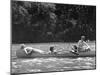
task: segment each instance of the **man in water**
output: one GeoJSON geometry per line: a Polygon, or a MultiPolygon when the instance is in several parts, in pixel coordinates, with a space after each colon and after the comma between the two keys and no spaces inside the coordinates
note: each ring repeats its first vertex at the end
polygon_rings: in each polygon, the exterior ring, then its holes
{"type": "Polygon", "coordinates": [[[34,53],[38,53],[43,54],[45,52],[43,51],[42,50],[30,47],[26,47],[25,44],[21,44],[20,47],[21,45],[20,49],[26,51],[24,52],[28,55],[32,53],[33,52],[34,53]]]}
{"type": "Polygon", "coordinates": [[[48,53],[52,54],[56,54],[56,49],[55,51],[54,46],[51,46],[50,48],[50,52],[48,53]]]}
{"type": "Polygon", "coordinates": [[[64,51],[64,48],[58,48],[58,49],[54,47],[60,47],[58,46],[50,46],[49,53],[52,54],[58,54],[62,52],[63,49],[64,51]]]}
{"type": "Polygon", "coordinates": [[[85,36],[81,36],[81,40],[79,40],[77,46],[75,45],[71,48],[75,51],[73,52],[81,52],[90,51],[90,47],[85,41],[85,36]]]}

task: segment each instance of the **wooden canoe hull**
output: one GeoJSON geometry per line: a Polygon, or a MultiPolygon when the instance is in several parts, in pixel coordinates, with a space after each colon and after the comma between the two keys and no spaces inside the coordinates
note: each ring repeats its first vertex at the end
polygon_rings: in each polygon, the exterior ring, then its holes
{"type": "Polygon", "coordinates": [[[17,50],[16,52],[16,56],[19,58],[42,58],[55,57],[59,58],[60,56],[60,58],[73,57],[95,57],[96,56],[96,52],[94,51],[84,52],[80,52],[79,55],[77,55],[73,53],[69,52],[61,54],[46,54],[34,53],[30,54],[32,55],[28,55],[22,50],[17,50]]]}

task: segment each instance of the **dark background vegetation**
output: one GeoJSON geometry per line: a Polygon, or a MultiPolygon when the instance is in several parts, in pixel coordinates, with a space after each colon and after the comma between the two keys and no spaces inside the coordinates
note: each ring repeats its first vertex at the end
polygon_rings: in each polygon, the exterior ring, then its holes
{"type": "Polygon", "coordinates": [[[12,14],[11,12],[12,26],[12,32],[11,30],[12,36],[12,43],[22,43],[22,42],[26,43],[50,42],[74,42],[79,40],[81,35],[85,35],[87,39],[92,40],[96,40],[96,6],[77,5],[60,4],[52,3],[36,2],[18,1],[13,1],[11,2],[11,6],[12,14]]]}

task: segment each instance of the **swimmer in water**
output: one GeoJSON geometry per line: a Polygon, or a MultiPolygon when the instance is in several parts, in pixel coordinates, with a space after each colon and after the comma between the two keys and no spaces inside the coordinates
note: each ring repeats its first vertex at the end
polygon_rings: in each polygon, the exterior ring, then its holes
{"type": "Polygon", "coordinates": [[[43,51],[42,50],[30,47],[26,47],[26,45],[25,44],[21,44],[20,47],[21,50],[24,50],[27,55],[33,53],[31,52],[36,53],[44,54],[43,53],[45,52],[43,51]]]}

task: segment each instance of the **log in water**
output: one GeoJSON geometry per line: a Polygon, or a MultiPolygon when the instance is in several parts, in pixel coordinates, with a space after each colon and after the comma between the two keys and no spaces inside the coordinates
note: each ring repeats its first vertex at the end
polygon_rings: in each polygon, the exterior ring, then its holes
{"type": "Polygon", "coordinates": [[[32,55],[28,55],[22,50],[16,50],[16,56],[19,58],[41,58],[54,57],[58,57],[62,58],[69,57],[95,57],[96,56],[96,52],[95,51],[81,52],[80,51],[79,55],[77,55],[73,53],[69,52],[61,54],[46,54],[34,53],[30,54],[32,55]]]}

